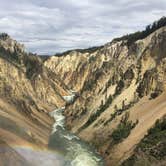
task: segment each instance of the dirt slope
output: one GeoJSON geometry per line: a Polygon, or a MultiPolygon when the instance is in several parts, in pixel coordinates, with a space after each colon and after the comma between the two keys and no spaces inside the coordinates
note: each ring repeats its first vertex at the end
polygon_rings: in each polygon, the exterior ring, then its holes
{"type": "Polygon", "coordinates": [[[166,115],[166,92],[163,93],[163,94],[154,100],[150,100],[149,102],[148,98],[145,98],[134,106],[130,111],[130,120],[131,118],[133,122],[134,121],[138,119],[139,121],[138,125],[132,130],[130,135],[110,151],[110,154],[108,158],[114,158],[112,160],[111,162],[111,159],[108,162],[112,163],[112,165],[116,165],[117,163],[121,163],[121,159],[123,159],[123,160],[129,157],[133,151],[135,147],[140,141],[147,133],[148,130],[155,124],[156,120],[160,119],[166,115]]]}

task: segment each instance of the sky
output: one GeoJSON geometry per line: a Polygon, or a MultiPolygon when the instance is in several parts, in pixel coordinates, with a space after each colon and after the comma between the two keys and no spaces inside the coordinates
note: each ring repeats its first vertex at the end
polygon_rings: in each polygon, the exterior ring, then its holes
{"type": "Polygon", "coordinates": [[[144,29],[149,24],[165,15],[166,17],[166,0],[0,0],[0,32],[8,33],[11,37],[24,44],[25,44],[27,51],[45,55],[50,55],[68,50],[79,48],[85,48],[102,45],[110,41],[114,38],[133,32],[144,29]]]}

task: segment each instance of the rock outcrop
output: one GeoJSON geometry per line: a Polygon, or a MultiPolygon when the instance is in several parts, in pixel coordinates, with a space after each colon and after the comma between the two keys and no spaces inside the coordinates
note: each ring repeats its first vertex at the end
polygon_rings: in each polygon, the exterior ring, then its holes
{"type": "MultiPolygon", "coordinates": [[[[1,34],[0,37],[0,141],[4,142],[4,144],[0,144],[0,150],[3,150],[5,145],[6,147],[5,149],[6,153],[1,152],[6,156],[0,155],[0,159],[1,165],[5,165],[5,163],[12,163],[16,165],[22,165],[24,161],[24,156],[22,156],[16,151],[16,147],[24,148],[37,149],[35,150],[47,149],[48,142],[52,127],[53,121],[50,117],[48,113],[61,106],[65,105],[65,101],[62,96],[69,94],[67,86],[63,83],[57,75],[43,66],[41,59],[35,55],[29,54],[24,50],[24,46],[18,43],[14,40],[10,38],[7,34],[1,34]],[[4,160],[8,158],[8,162],[4,160]]],[[[24,155],[26,156],[26,152],[24,155]]]]}

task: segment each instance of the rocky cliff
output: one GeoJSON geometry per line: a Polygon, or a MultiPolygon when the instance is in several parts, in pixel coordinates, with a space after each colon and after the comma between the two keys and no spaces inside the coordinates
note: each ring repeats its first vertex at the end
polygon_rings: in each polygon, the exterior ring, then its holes
{"type": "MultiPolygon", "coordinates": [[[[2,151],[0,157],[0,165],[11,165],[11,163],[18,165],[28,164],[26,161],[28,152],[22,153],[18,153],[17,149],[32,149],[32,157],[34,154],[33,153],[36,149],[40,150],[47,149],[47,146],[53,122],[53,120],[49,117],[48,113],[52,111],[58,107],[64,106],[65,102],[62,96],[68,94],[68,90],[66,86],[55,73],[52,72],[43,66],[41,59],[34,55],[25,52],[24,46],[20,44],[16,41],[12,39],[6,34],[1,34],[0,37],[0,143],[0,150],[2,151]]],[[[34,165],[31,162],[30,165],[34,165]]]]}
{"type": "Polygon", "coordinates": [[[66,52],[57,56],[53,56],[47,59],[44,63],[44,65],[59,76],[69,87],[78,92],[78,96],[75,102],[67,106],[65,113],[66,117],[66,125],[72,132],[77,133],[80,137],[94,145],[105,158],[107,165],[119,165],[132,154],[136,144],[138,144],[147,132],[149,128],[153,126],[156,120],[162,118],[166,112],[164,100],[166,99],[165,91],[166,85],[166,27],[163,26],[132,42],[126,39],[126,37],[110,42],[103,46],[94,49],[76,50],[66,52]]]}

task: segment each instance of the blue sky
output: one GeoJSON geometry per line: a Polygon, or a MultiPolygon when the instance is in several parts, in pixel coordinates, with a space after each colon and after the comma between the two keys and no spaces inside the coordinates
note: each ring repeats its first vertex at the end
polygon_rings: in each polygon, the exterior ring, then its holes
{"type": "Polygon", "coordinates": [[[93,46],[100,45],[110,42],[113,38],[132,32],[143,29],[148,24],[166,15],[166,0],[91,0],[22,0],[0,0],[0,31],[7,33],[20,42],[25,44],[28,51],[40,54],[54,54],[54,53],[76,48],[85,48],[93,46]]]}

